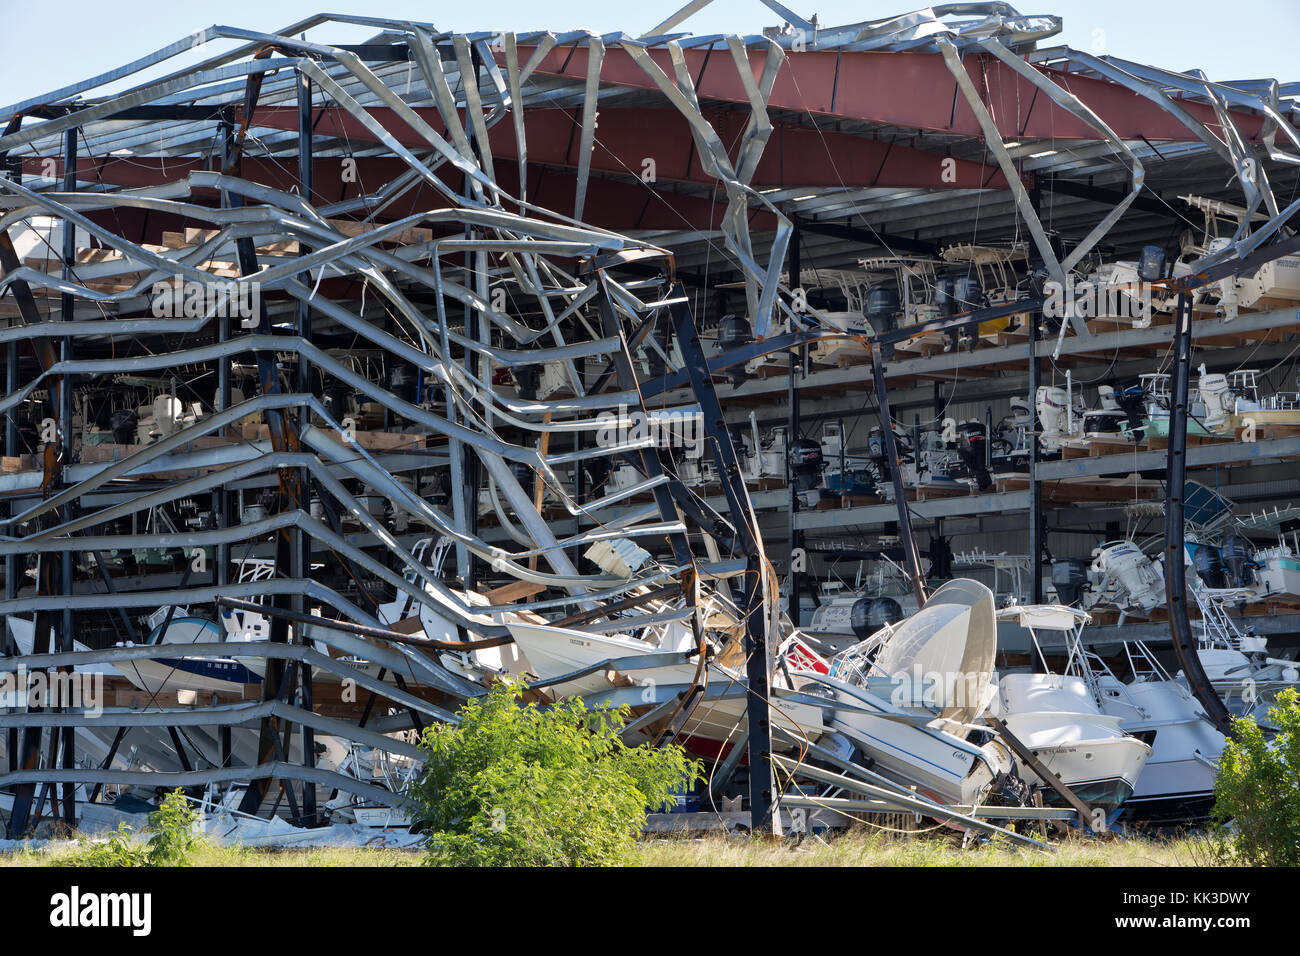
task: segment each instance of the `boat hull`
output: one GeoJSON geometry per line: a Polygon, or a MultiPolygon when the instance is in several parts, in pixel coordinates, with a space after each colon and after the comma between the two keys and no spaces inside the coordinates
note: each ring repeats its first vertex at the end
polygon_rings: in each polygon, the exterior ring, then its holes
{"type": "MultiPolygon", "coordinates": [[[[872,769],[907,786],[914,786],[926,796],[946,804],[963,803],[970,789],[967,782],[979,758],[965,742],[949,735],[858,712],[837,711],[830,728],[845,735],[864,756],[873,761],[872,769]]],[[[857,703],[853,698],[837,694],[837,698],[851,705],[857,703]]]]}
{"type": "MultiPolygon", "coordinates": [[[[1047,674],[1013,674],[1004,676],[999,683],[1004,721],[1011,732],[1034,753],[1039,762],[1085,802],[1110,812],[1118,808],[1135,791],[1144,768],[1154,751],[1147,743],[1123,731],[1120,717],[1102,713],[1085,682],[1078,677],[1047,674]]],[[[1045,798],[1055,793],[1035,771],[1022,767],[1022,776],[1029,784],[1046,787],[1045,798]]]]}

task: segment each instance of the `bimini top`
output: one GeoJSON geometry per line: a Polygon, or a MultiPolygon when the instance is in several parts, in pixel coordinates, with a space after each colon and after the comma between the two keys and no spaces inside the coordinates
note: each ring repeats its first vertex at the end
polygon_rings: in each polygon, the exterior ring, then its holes
{"type": "Polygon", "coordinates": [[[997,621],[1013,621],[1027,629],[1043,630],[1072,631],[1080,624],[1085,624],[1091,622],[1091,616],[1086,612],[1079,609],[1059,604],[1044,605],[1014,605],[997,611],[996,615],[997,621]]]}

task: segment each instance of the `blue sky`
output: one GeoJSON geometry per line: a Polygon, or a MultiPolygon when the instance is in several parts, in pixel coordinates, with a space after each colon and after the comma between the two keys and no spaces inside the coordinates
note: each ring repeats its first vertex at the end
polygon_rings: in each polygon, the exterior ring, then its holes
{"type": "MultiPolygon", "coordinates": [[[[358,7],[321,0],[224,0],[220,5],[99,0],[64,0],[56,5],[6,2],[5,29],[0,32],[0,60],[4,82],[0,105],[43,93],[112,68],[214,23],[273,31],[321,10],[337,9],[393,18],[431,21],[441,28],[463,31],[591,28],[601,33],[622,30],[635,35],[657,24],[686,0],[628,5],[607,0],[482,0],[476,3],[440,4],[410,0],[376,0],[358,7]]],[[[1140,0],[1010,0],[1023,13],[1050,13],[1064,17],[1064,41],[1081,50],[1104,52],[1173,69],[1203,68],[1213,79],[1225,80],[1269,76],[1285,81],[1300,81],[1300,59],[1296,53],[1300,27],[1300,0],[1184,0],[1174,3],[1140,0]]],[[[695,33],[754,33],[779,19],[757,0],[716,0],[683,26],[695,33]]],[[[822,24],[850,23],[905,12],[921,5],[914,0],[890,3],[837,0],[786,0],[786,5],[805,15],[817,13],[822,24]]],[[[308,36],[355,41],[371,30],[345,34],[335,27],[308,36]]]]}

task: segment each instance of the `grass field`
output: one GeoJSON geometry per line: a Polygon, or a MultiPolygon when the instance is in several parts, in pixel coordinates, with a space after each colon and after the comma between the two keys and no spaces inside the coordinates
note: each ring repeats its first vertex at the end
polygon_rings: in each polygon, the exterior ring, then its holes
{"type": "MultiPolygon", "coordinates": [[[[633,866],[1084,866],[1192,866],[1201,867],[1217,865],[1204,837],[1189,837],[1160,841],[1147,839],[1065,840],[1051,853],[988,844],[964,849],[945,837],[896,838],[864,833],[852,833],[825,841],[812,837],[801,844],[757,842],[746,838],[658,839],[638,844],[627,864],[633,866]]],[[[418,853],[396,850],[345,848],[281,850],[205,847],[193,854],[192,866],[332,867],[337,866],[416,866],[421,861],[418,853]]],[[[0,867],[74,865],[76,847],[47,851],[24,851],[0,855],[0,867]]]]}
{"type": "Polygon", "coordinates": [[[716,838],[701,840],[661,840],[639,845],[636,864],[647,866],[1114,866],[1215,866],[1208,842],[1200,836],[1164,841],[1140,839],[1098,841],[1073,839],[1056,844],[1055,853],[991,844],[962,848],[956,842],[943,837],[897,838],[865,833],[853,833],[823,842],[815,837],[795,846],[716,838]]]}

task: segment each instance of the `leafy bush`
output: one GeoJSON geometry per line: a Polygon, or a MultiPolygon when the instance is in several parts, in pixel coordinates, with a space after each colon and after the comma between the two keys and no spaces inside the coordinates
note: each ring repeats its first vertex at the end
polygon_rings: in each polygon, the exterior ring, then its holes
{"type": "Polygon", "coordinates": [[[1300,866],[1300,696],[1293,688],[1282,691],[1268,718],[1279,731],[1270,742],[1253,718],[1239,718],[1234,721],[1234,739],[1229,739],[1220,760],[1215,789],[1214,818],[1218,824],[1219,852],[1226,861],[1247,865],[1300,866]]]}
{"type": "Polygon", "coordinates": [[[131,840],[132,828],[122,821],[106,841],[81,841],[81,850],[60,859],[56,865],[82,867],[141,867],[148,866],[148,848],[131,840]]]}
{"type": "Polygon", "coordinates": [[[185,798],[181,789],[177,788],[162,799],[159,810],[150,814],[149,819],[153,834],[148,843],[149,866],[187,866],[189,854],[203,842],[194,829],[200,816],[185,798]]]}
{"type": "Polygon", "coordinates": [[[430,865],[604,865],[622,861],[643,827],[648,807],[660,807],[684,784],[693,786],[701,770],[676,744],[661,749],[625,746],[620,736],[628,709],[589,711],[580,700],[568,700],[548,709],[520,704],[521,690],[504,682],[460,709],[460,724],[428,727],[420,744],[427,758],[424,772],[412,789],[417,818],[426,828],[426,863],[430,865]]]}
{"type": "Polygon", "coordinates": [[[81,850],[62,859],[60,865],[86,867],[147,867],[188,865],[190,853],[201,845],[202,841],[196,836],[194,828],[199,816],[178,788],[164,797],[159,809],[148,816],[152,834],[146,846],[132,840],[132,828],[123,821],[106,841],[83,841],[81,850]]]}

